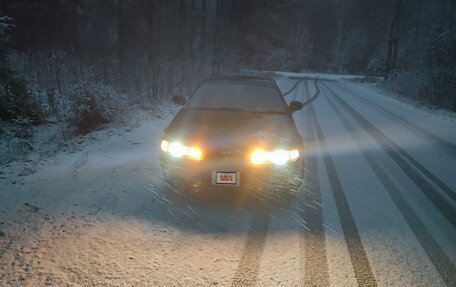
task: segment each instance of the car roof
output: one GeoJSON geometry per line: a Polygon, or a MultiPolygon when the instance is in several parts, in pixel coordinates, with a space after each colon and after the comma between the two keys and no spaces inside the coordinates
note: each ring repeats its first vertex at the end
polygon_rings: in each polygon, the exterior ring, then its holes
{"type": "Polygon", "coordinates": [[[263,83],[269,83],[275,85],[276,85],[276,83],[272,78],[264,76],[258,75],[241,75],[235,74],[233,75],[214,75],[206,79],[205,81],[215,81],[230,82],[234,81],[239,82],[263,83]]]}

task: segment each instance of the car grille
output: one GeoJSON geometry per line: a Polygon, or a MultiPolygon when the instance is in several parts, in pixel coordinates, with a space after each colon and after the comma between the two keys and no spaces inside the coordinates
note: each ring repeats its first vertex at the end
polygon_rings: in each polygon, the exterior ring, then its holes
{"type": "Polygon", "coordinates": [[[229,159],[234,160],[238,159],[240,160],[244,160],[246,156],[246,152],[242,149],[232,148],[234,149],[224,149],[213,151],[207,155],[208,158],[215,159],[224,159],[228,160],[229,159]]]}

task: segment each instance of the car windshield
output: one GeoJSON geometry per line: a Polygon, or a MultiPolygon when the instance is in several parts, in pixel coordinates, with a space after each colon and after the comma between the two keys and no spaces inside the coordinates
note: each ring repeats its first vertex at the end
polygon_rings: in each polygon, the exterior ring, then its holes
{"type": "Polygon", "coordinates": [[[233,82],[214,82],[205,83],[201,85],[190,99],[188,107],[192,109],[236,110],[240,110],[248,112],[268,112],[285,113],[287,109],[286,105],[281,96],[278,90],[268,83],[255,83],[233,82]]]}

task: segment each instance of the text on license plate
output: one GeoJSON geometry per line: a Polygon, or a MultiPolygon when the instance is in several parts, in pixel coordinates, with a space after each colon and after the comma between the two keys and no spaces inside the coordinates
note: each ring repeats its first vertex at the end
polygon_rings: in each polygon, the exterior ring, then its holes
{"type": "Polygon", "coordinates": [[[224,184],[237,185],[239,181],[239,172],[227,172],[215,171],[213,174],[213,179],[216,178],[213,181],[213,183],[218,184],[224,184]]]}

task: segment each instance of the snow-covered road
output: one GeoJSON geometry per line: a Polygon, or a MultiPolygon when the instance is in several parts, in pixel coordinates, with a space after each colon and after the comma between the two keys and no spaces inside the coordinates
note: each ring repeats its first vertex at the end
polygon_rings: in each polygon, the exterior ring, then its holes
{"type": "Polygon", "coordinates": [[[287,96],[287,100],[312,101],[304,109],[294,114],[295,121],[306,142],[305,163],[305,182],[296,196],[278,204],[267,199],[232,197],[228,194],[212,195],[173,196],[165,191],[158,162],[161,133],[173,116],[142,121],[136,127],[103,131],[97,140],[68,152],[61,152],[37,162],[34,174],[17,177],[8,172],[24,163],[17,163],[1,168],[0,191],[0,244],[0,286],[334,286],[456,286],[456,123],[453,118],[424,111],[386,96],[370,86],[332,77],[316,79],[301,75],[282,74],[276,79],[284,92],[295,87],[287,96]]]}

